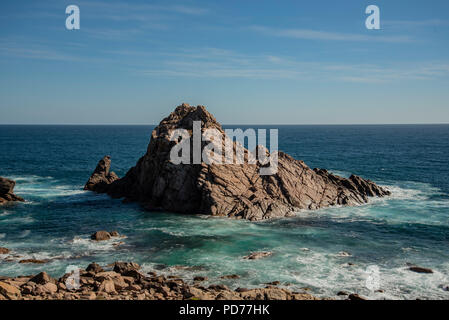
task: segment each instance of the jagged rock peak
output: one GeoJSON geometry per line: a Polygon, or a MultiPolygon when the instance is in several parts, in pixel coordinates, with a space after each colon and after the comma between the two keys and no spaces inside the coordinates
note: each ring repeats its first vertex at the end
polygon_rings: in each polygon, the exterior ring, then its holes
{"type": "Polygon", "coordinates": [[[108,185],[113,182],[119,179],[117,175],[113,172],[110,172],[110,167],[111,163],[110,156],[104,156],[98,163],[93,173],[84,187],[84,190],[88,190],[97,192],[101,193],[106,192],[108,185]]]}
{"type": "Polygon", "coordinates": [[[23,203],[24,199],[14,194],[13,190],[14,190],[15,185],[15,181],[6,178],[0,177],[0,204],[3,204],[7,202],[12,202],[19,201],[23,203]]]}

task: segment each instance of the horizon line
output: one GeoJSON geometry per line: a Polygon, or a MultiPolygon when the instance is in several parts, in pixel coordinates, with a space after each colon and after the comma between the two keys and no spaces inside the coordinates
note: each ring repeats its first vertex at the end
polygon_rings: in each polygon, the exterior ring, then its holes
{"type": "MultiPolygon", "coordinates": [[[[224,123],[220,125],[225,126],[355,126],[353,125],[362,126],[374,126],[397,125],[449,125],[449,122],[431,122],[427,123],[315,123],[307,124],[301,123],[293,124],[295,123],[290,123],[262,124],[264,123],[257,124],[251,123],[247,124],[243,123],[238,124],[224,123]]],[[[101,124],[89,123],[85,124],[81,123],[39,123],[35,124],[23,123],[0,123],[0,126],[156,126],[159,124],[145,124],[133,123],[129,124],[123,123],[115,123],[101,124]]]]}

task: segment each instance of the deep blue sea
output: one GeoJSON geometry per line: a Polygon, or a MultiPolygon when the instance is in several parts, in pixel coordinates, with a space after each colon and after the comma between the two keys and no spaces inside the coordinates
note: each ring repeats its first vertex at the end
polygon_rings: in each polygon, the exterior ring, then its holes
{"type": "Polygon", "coordinates": [[[449,285],[449,125],[405,125],[355,126],[279,126],[279,149],[305,161],[310,167],[325,168],[344,176],[354,173],[385,186],[393,192],[391,197],[372,200],[369,204],[355,207],[341,207],[299,212],[296,217],[257,223],[198,215],[144,212],[135,204],[126,204],[103,195],[83,191],[82,187],[103,155],[111,155],[113,169],[120,177],[145,153],[153,126],[0,126],[0,175],[17,181],[15,193],[25,198],[27,202],[0,207],[0,246],[10,248],[13,254],[0,256],[0,275],[15,275],[30,274],[45,270],[55,276],[61,276],[69,265],[84,267],[92,261],[105,264],[119,260],[139,262],[145,270],[157,269],[159,273],[180,275],[189,280],[198,275],[208,276],[210,283],[223,283],[231,287],[253,287],[277,280],[292,290],[305,289],[318,296],[336,297],[337,291],[355,292],[374,299],[407,299],[424,298],[449,299],[449,292],[443,290],[442,285],[449,285]],[[117,230],[127,238],[97,243],[89,241],[89,235],[98,230],[117,230]],[[273,251],[272,257],[259,260],[241,259],[251,251],[273,251]],[[434,274],[419,274],[407,270],[408,263],[434,269],[434,274]],[[18,260],[25,258],[53,259],[45,265],[19,264],[18,260]],[[222,280],[219,276],[238,273],[240,279],[222,280]]]}

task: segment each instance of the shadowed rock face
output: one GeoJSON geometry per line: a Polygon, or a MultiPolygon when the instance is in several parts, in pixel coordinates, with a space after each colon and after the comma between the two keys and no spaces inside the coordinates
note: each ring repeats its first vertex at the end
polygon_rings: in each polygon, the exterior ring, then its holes
{"type": "MultiPolygon", "coordinates": [[[[203,133],[206,128],[214,128],[224,135],[222,127],[203,106],[194,107],[184,104],[178,107],[153,130],[150,142],[146,154],[139,159],[135,167],[131,168],[122,179],[107,179],[111,160],[103,158],[85,188],[91,190],[107,193],[113,197],[124,197],[130,201],[137,201],[150,210],[163,210],[184,213],[199,213],[248,219],[252,221],[292,215],[294,211],[302,209],[316,209],[336,205],[356,205],[366,203],[369,197],[375,196],[382,197],[391,193],[372,182],[353,175],[348,179],[331,174],[323,169],[310,169],[303,161],[297,160],[282,152],[278,152],[278,172],[272,175],[260,175],[259,170],[263,165],[258,162],[254,164],[191,164],[182,164],[176,165],[170,161],[170,151],[177,141],[170,141],[171,134],[176,129],[185,129],[192,133],[193,121],[201,121],[203,133]]],[[[245,148],[245,159],[249,154],[245,148]]],[[[208,143],[202,142],[201,149],[208,143]]]]}
{"type": "Polygon", "coordinates": [[[119,179],[117,175],[113,172],[110,172],[111,161],[109,156],[105,156],[99,162],[93,173],[84,187],[84,190],[88,190],[97,192],[102,193],[106,192],[108,190],[109,184],[119,179]]]}
{"type": "Polygon", "coordinates": [[[2,204],[11,201],[24,201],[24,199],[18,196],[13,193],[13,190],[15,186],[15,181],[6,178],[0,177],[0,204],[2,204]]]}

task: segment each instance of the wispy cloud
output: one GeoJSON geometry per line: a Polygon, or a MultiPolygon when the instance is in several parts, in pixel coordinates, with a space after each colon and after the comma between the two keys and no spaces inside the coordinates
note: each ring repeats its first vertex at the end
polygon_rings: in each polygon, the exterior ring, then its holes
{"type": "Polygon", "coordinates": [[[196,15],[203,15],[208,13],[210,9],[203,7],[190,6],[182,4],[158,5],[145,3],[143,4],[133,4],[125,2],[107,2],[97,1],[93,2],[91,1],[87,2],[83,1],[79,3],[80,8],[87,8],[90,10],[94,9],[102,14],[102,17],[106,18],[109,16],[115,19],[120,16],[124,19],[132,20],[133,19],[138,20],[145,19],[149,15],[155,17],[161,14],[171,14],[196,15]]]}
{"type": "Polygon", "coordinates": [[[166,53],[162,62],[157,64],[157,67],[149,68],[143,66],[135,71],[140,74],[163,77],[217,78],[275,79],[291,79],[309,81],[330,81],[360,83],[385,83],[408,80],[419,80],[423,81],[449,77],[449,63],[441,62],[436,63],[426,62],[417,62],[391,65],[351,64],[323,63],[303,61],[298,61],[291,57],[268,55],[248,55],[228,50],[224,50],[217,48],[201,48],[195,52],[187,50],[176,53],[166,53]]]}
{"type": "Polygon", "coordinates": [[[384,36],[380,35],[372,36],[361,34],[340,33],[305,29],[290,29],[274,28],[254,25],[249,28],[252,30],[268,36],[282,37],[308,40],[331,41],[338,41],[365,42],[369,41],[374,42],[395,42],[393,43],[402,42],[411,42],[413,39],[408,36],[384,36]]]}
{"type": "Polygon", "coordinates": [[[385,27],[391,27],[389,26],[396,27],[432,27],[445,26],[449,26],[449,20],[435,19],[430,19],[426,20],[382,20],[382,26],[385,27]]]}

